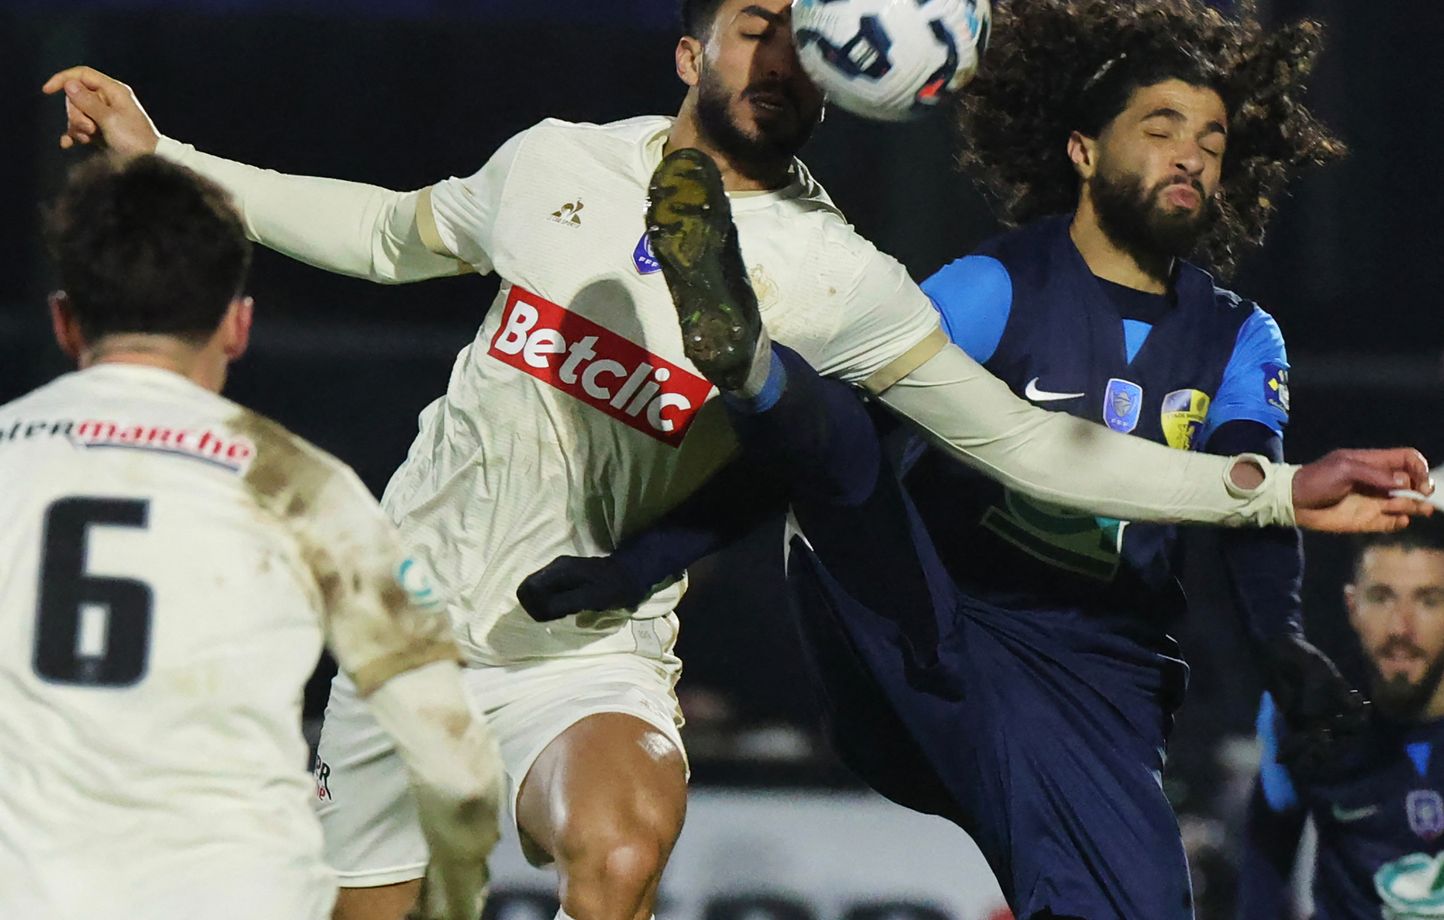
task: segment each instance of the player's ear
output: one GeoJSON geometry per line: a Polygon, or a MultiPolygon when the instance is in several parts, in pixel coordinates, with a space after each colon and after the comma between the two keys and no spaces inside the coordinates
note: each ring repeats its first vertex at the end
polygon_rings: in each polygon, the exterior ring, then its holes
{"type": "Polygon", "coordinates": [[[80,325],[67,294],[63,291],[56,291],[49,294],[48,303],[54,335],[61,350],[72,360],[79,361],[82,354],[88,349],[80,329],[80,325]]]}
{"type": "Polygon", "coordinates": [[[1085,181],[1091,178],[1096,171],[1097,157],[1097,139],[1088,137],[1076,130],[1070,133],[1067,146],[1068,155],[1078,175],[1085,181]]]}
{"type": "Polygon", "coordinates": [[[701,40],[692,36],[683,36],[679,41],[675,50],[676,71],[680,79],[689,87],[693,87],[697,85],[700,79],[704,46],[701,40]]]}
{"type": "Polygon", "coordinates": [[[1354,619],[1356,611],[1356,587],[1351,583],[1343,586],[1343,598],[1350,622],[1352,623],[1354,619]]]}
{"type": "Polygon", "coordinates": [[[248,349],[253,321],[254,309],[254,300],[250,297],[236,297],[231,303],[223,320],[220,332],[222,349],[228,361],[237,361],[248,349]]]}

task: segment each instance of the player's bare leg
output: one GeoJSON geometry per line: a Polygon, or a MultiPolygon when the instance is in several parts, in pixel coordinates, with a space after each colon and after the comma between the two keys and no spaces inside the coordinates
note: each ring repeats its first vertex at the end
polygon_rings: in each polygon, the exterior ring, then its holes
{"type": "Polygon", "coordinates": [[[363,888],[340,888],[333,912],[333,920],[402,920],[415,905],[422,886],[421,878],[391,885],[363,888]]]}
{"type": "Polygon", "coordinates": [[[643,920],[652,914],[660,877],[682,827],[686,803],[686,771],[682,754],[664,734],[636,717],[619,713],[604,713],[583,718],[560,735],[539,756],[522,784],[517,805],[518,823],[522,832],[557,861],[561,910],[575,920],[643,920]]]}

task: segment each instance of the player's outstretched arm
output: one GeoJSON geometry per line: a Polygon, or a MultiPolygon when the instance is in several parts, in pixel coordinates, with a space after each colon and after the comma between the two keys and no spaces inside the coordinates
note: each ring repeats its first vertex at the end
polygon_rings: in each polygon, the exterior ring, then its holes
{"type": "Polygon", "coordinates": [[[43,86],[43,92],[64,97],[68,124],[59,144],[64,149],[87,145],[102,145],[114,155],[126,158],[155,153],[187,166],[217,182],[234,196],[251,239],[293,258],[330,271],[384,283],[398,283],[459,274],[472,268],[427,246],[422,229],[429,201],[428,190],[403,193],[355,182],[281,174],[205,154],[161,135],[129,86],[90,67],[75,67],[55,73],[43,86]]]}
{"type": "Polygon", "coordinates": [[[1397,530],[1407,525],[1410,516],[1431,513],[1426,503],[1388,496],[1391,488],[1429,489],[1427,462],[1411,449],[1338,451],[1303,467],[1274,464],[1261,457],[1221,457],[1185,452],[1120,434],[1072,416],[1039,409],[1022,400],[958,348],[949,345],[880,394],[884,403],[922,429],[935,443],[964,462],[1015,489],[1058,505],[1123,519],[1242,526],[1296,525],[1310,529],[1338,532],[1397,530]]]}
{"type": "Polygon", "coordinates": [[[437,662],[399,674],[376,688],[366,700],[379,725],[391,737],[409,773],[422,828],[431,856],[418,905],[410,916],[416,920],[475,920],[482,914],[489,875],[486,861],[499,836],[498,811],[502,786],[500,758],[495,741],[483,720],[468,707],[458,668],[455,662],[437,662]]]}
{"type": "Polygon", "coordinates": [[[263,504],[291,523],[322,600],[328,646],[393,742],[408,770],[431,857],[417,916],[423,920],[474,920],[479,915],[487,876],[486,859],[498,839],[503,769],[497,745],[484,720],[471,708],[460,677],[459,656],[445,610],[419,563],[406,557],[398,534],[359,479],[345,466],[289,441],[290,456],[273,446],[281,440],[260,429],[261,455],[271,459],[253,466],[248,478],[263,504]]]}

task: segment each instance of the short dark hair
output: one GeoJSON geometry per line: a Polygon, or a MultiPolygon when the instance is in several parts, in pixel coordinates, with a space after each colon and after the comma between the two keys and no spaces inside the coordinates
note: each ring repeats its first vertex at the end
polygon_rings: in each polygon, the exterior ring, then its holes
{"type": "Polygon", "coordinates": [[[1095,137],[1125,109],[1135,90],[1171,79],[1218,91],[1229,113],[1229,135],[1218,195],[1218,215],[1199,245],[1199,254],[1221,275],[1230,275],[1242,254],[1260,245],[1284,186],[1300,168],[1340,158],[1346,148],[1301,102],[1310,73],[1322,46],[1322,27],[1305,19],[1265,30],[1244,2],[1239,18],[1229,18],[1195,0],[1012,0],[995,6],[994,38],[978,76],[958,98],[956,113],[962,147],[958,161],[998,207],[1005,223],[1016,224],[1076,208],[1079,179],[1065,151],[1071,130],[1095,137]]]}
{"type": "Polygon", "coordinates": [[[45,219],[46,241],[82,333],[91,342],[107,335],[127,332],[172,335],[198,343],[212,336],[233,299],[240,294],[250,265],[251,248],[238,213],[225,192],[216,184],[179,165],[148,154],[120,166],[102,157],[94,157],[74,169],[45,219]]]}
{"type": "Polygon", "coordinates": [[[1356,580],[1364,554],[1369,550],[1379,548],[1393,548],[1408,551],[1418,550],[1444,552],[1444,517],[1437,513],[1429,518],[1415,519],[1405,530],[1389,533],[1364,534],[1355,538],[1353,562],[1350,572],[1350,581],[1356,580]]]}
{"type": "Polygon", "coordinates": [[[695,37],[705,37],[710,31],[718,10],[725,0],[680,0],[679,15],[682,34],[695,37]]]}

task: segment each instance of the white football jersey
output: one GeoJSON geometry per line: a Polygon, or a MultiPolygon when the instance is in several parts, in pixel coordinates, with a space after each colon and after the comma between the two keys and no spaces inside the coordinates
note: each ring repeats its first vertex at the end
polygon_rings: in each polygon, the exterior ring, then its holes
{"type": "Polygon", "coordinates": [[[0,662],[0,917],[101,920],[282,917],[316,920],[327,917],[337,886],[323,859],[300,729],[301,692],[327,636],[337,657],[366,691],[419,664],[458,656],[445,617],[420,605],[428,590],[379,508],[348,468],[275,425],[169,371],[105,364],[65,376],[0,410],[0,662]]]}
{"type": "MultiPolygon", "coordinates": [[[[503,285],[475,340],[456,359],[447,393],[422,412],[418,437],[382,500],[416,554],[426,560],[451,604],[458,639],[472,660],[485,664],[617,651],[668,658],[678,630],[673,612],[685,585],[662,588],[634,614],[586,615],[542,626],[529,619],[514,595],[523,578],[559,555],[601,555],[678,503],[730,457],[736,446],[714,390],[684,356],[674,303],[644,236],[648,182],[661,158],[671,119],[646,116],[599,127],[547,120],[511,139],[475,176],[438,183],[419,219],[423,239],[485,273],[496,271],[503,285]]],[[[770,336],[796,350],[823,373],[859,383],[903,356],[938,330],[937,314],[900,265],[857,234],[799,162],[788,187],[775,191],[731,196],[742,251],[770,336]]]]}

